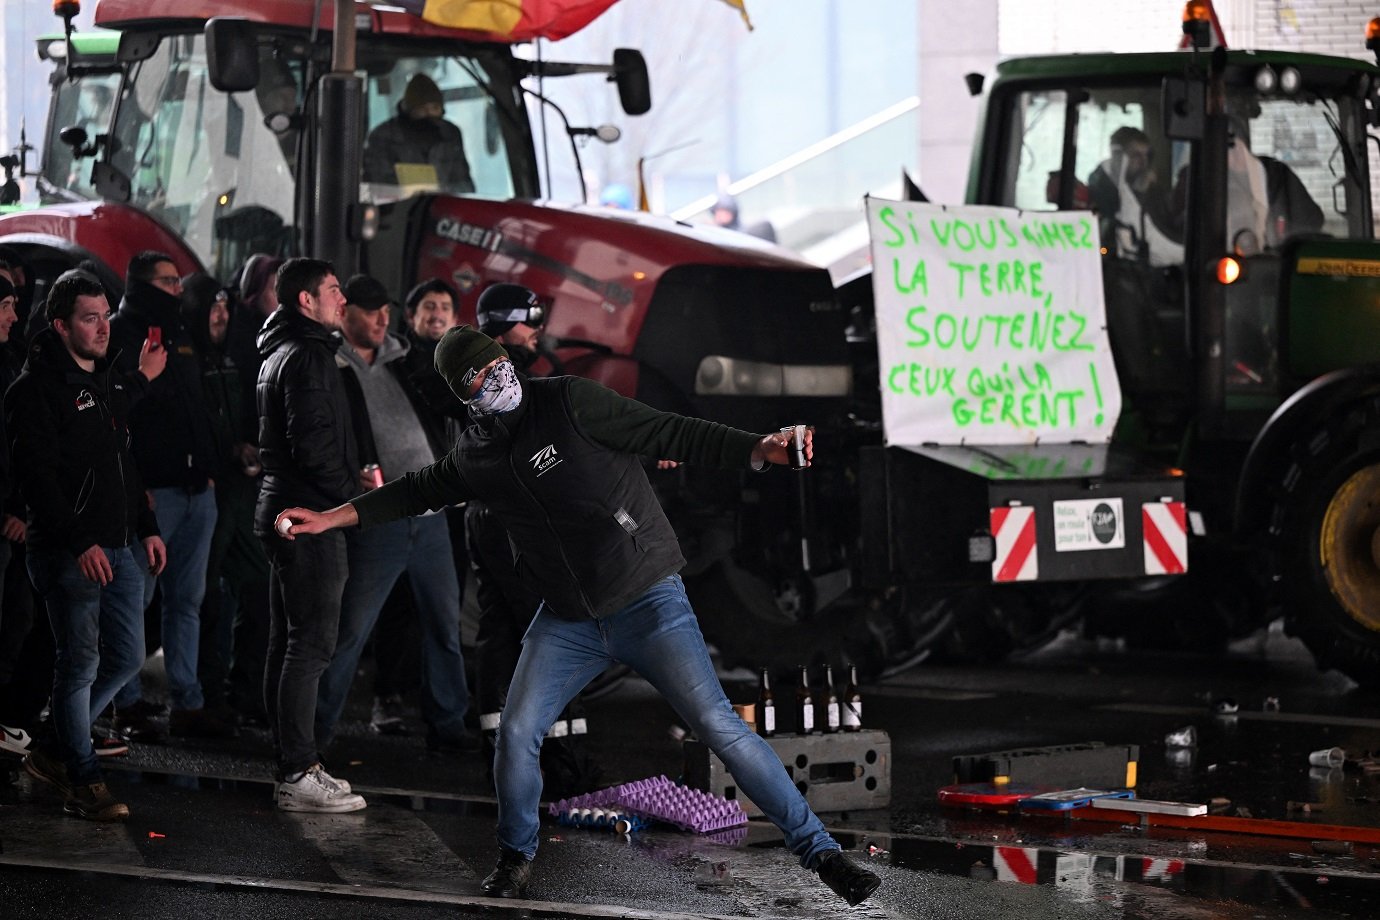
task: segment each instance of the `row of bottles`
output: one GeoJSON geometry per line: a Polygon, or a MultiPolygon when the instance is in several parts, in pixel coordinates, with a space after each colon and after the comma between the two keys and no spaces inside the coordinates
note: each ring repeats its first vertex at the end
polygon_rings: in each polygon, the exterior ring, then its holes
{"type": "MultiPolygon", "coordinates": [[[[824,665],[825,682],[818,704],[809,681],[808,668],[802,664],[799,668],[799,680],[795,693],[795,711],[797,734],[809,734],[818,732],[859,731],[862,726],[862,700],[858,685],[856,665],[849,665],[849,680],[840,698],[835,689],[832,665],[824,665]]],[[[776,704],[768,669],[762,668],[759,673],[759,692],[756,708],[756,721],[758,734],[769,737],[777,734],[776,704]]]]}

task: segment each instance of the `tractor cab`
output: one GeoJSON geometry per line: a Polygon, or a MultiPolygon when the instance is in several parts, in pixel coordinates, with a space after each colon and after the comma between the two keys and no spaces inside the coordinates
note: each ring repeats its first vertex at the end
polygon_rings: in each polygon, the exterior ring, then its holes
{"type": "Polygon", "coordinates": [[[1207,422],[1221,434],[1254,432],[1303,377],[1319,371],[1292,367],[1281,331],[1286,318],[1280,293],[1301,246],[1320,240],[1367,240],[1373,236],[1365,132],[1373,68],[1362,62],[1285,53],[1225,52],[1061,56],[1008,62],[999,68],[986,115],[986,143],[978,150],[970,199],[1029,210],[1093,209],[1100,227],[1107,321],[1127,406],[1124,428],[1152,441],[1182,430],[1189,417],[1207,422]]]}

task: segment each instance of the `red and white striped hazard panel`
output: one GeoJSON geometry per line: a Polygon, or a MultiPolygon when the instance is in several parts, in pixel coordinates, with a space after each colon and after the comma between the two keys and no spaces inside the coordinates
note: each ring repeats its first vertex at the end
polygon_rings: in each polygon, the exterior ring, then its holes
{"type": "Polygon", "coordinates": [[[1142,880],[1172,881],[1184,872],[1185,864],[1183,860],[1168,858],[1155,858],[1143,857],[1142,862],[1142,880]]]}
{"type": "Polygon", "coordinates": [[[1002,847],[993,847],[993,863],[998,881],[1011,881],[1027,884],[1035,884],[1037,880],[1038,848],[1002,847]]]}
{"type": "Polygon", "coordinates": [[[1038,564],[1036,548],[1036,532],[1035,509],[1031,507],[1012,506],[990,508],[990,527],[995,543],[995,555],[992,565],[992,577],[995,582],[1031,581],[1038,579],[1038,564]]]}
{"type": "Polygon", "coordinates": [[[1150,575],[1183,574],[1188,570],[1188,551],[1186,510],[1184,502],[1164,502],[1146,503],[1142,505],[1143,539],[1145,572],[1150,575]]]}

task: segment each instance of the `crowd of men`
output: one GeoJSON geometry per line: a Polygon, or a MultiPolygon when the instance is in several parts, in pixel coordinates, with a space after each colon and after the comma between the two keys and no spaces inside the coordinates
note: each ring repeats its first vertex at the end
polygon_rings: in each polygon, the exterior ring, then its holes
{"type": "Polygon", "coordinates": [[[481,633],[523,635],[518,658],[493,656],[478,721],[493,734],[500,856],[482,891],[507,898],[524,895],[536,850],[542,738],[577,692],[611,663],[623,662],[651,680],[783,832],[800,862],[853,905],[868,897],[881,881],[846,858],[786,775],[771,748],[737,717],[719,685],[679,577],[684,558],[641,466],[647,458],[759,470],[789,461],[785,434],[759,435],[652,409],[578,377],[529,378],[546,306],[526,287],[500,283],[483,290],[475,307],[481,329],[456,325],[457,294],[440,278],[422,282],[403,298],[406,321],[394,332],[392,295],[375,279],[360,274],[341,283],[329,262],[251,257],[233,288],[201,275],[182,278],[168,254],[144,251],[131,260],[117,311],[95,271],[73,268],[53,281],[22,342],[12,335],[26,312],[23,265],[0,254],[0,375],[12,379],[4,395],[4,594],[0,628],[0,747],[24,752],[24,770],[61,794],[66,813],[97,821],[124,820],[129,812],[104,783],[99,760],[162,728],[162,707],[141,694],[145,613],[155,603],[168,684],[167,732],[187,736],[227,736],[245,719],[263,718],[274,740],[276,807],[286,811],[343,813],[367,807],[363,797],[322,765],[365,644],[373,633],[379,667],[373,725],[396,731],[405,673],[416,673],[428,748],[438,752],[475,753],[482,741],[467,725],[470,697],[460,645],[460,601],[466,568],[464,505],[477,567],[486,571],[488,590],[481,633]],[[415,638],[389,651],[378,639],[405,635],[404,622],[416,623],[415,638]],[[109,735],[95,728],[110,706],[109,735]]]}

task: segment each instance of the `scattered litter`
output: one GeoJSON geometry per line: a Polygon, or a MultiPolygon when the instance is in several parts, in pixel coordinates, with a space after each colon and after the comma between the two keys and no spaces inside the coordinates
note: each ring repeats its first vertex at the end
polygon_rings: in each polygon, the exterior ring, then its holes
{"type": "Polygon", "coordinates": [[[1280,712],[1280,701],[1278,697],[1270,696],[1266,696],[1261,707],[1263,712],[1280,712]]]}
{"type": "Polygon", "coordinates": [[[733,879],[729,862],[725,861],[702,862],[696,866],[694,872],[694,878],[697,885],[721,885],[731,883],[733,879]]]}
{"type": "Polygon", "coordinates": [[[1343,765],[1345,761],[1345,752],[1339,746],[1310,752],[1308,758],[1310,765],[1318,767],[1338,767],[1343,765]]]}
{"type": "Polygon", "coordinates": [[[164,839],[167,835],[153,831],[148,831],[148,839],[164,839]]]}
{"type": "Polygon", "coordinates": [[[1326,876],[1320,876],[1316,878],[1316,883],[1320,885],[1325,885],[1329,883],[1329,878],[1326,876]]]}
{"type": "Polygon", "coordinates": [[[1238,806],[1235,810],[1236,817],[1245,818],[1252,818],[1253,816],[1251,809],[1245,806],[1238,806]]]}
{"type": "Polygon", "coordinates": [[[1232,803],[1230,799],[1225,797],[1213,797],[1209,802],[1210,810],[1214,812],[1220,812],[1230,807],[1232,803]]]}
{"type": "Polygon", "coordinates": [[[571,808],[561,812],[558,817],[560,823],[568,826],[585,827],[600,830],[610,830],[620,834],[628,834],[644,829],[647,821],[640,816],[632,814],[623,814],[613,809],[593,808],[571,808]]]}
{"type": "Polygon", "coordinates": [[[1330,855],[1351,855],[1353,851],[1352,842],[1344,840],[1313,840],[1311,845],[1314,852],[1330,855]]]}
{"type": "Polygon", "coordinates": [[[1310,814],[1324,811],[1325,807],[1323,803],[1317,802],[1302,802],[1289,800],[1286,804],[1286,813],[1299,812],[1303,814],[1310,814]]]}
{"type": "Polygon", "coordinates": [[[884,856],[889,854],[888,850],[873,845],[869,845],[867,850],[870,857],[884,856]]]}
{"type": "Polygon", "coordinates": [[[1165,736],[1165,745],[1170,748],[1192,748],[1197,746],[1196,729],[1191,725],[1177,731],[1171,732],[1165,736]]]}
{"type": "Polygon", "coordinates": [[[1217,714],[1233,714],[1239,712],[1239,704],[1234,699],[1228,698],[1224,698],[1219,700],[1215,703],[1214,710],[1217,714]]]}

